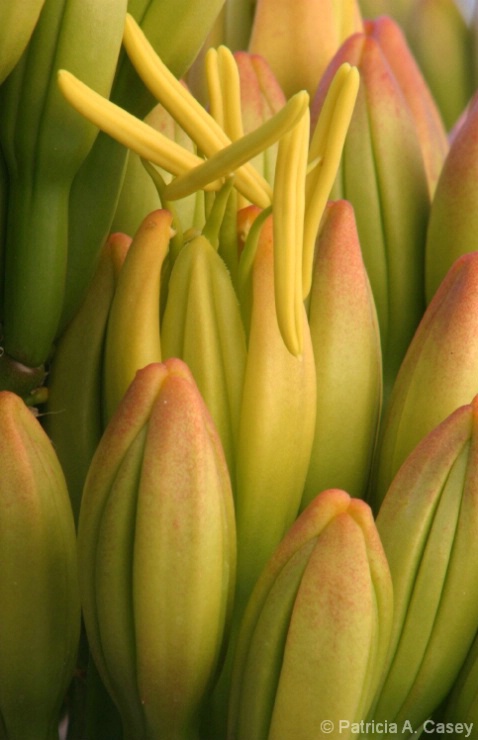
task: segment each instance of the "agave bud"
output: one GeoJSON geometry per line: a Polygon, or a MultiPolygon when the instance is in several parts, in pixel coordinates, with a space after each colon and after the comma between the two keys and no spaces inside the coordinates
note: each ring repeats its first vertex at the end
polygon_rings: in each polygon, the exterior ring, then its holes
{"type": "Polygon", "coordinates": [[[433,196],[443,163],[449,148],[447,133],[438,108],[424,77],[411,51],[401,27],[388,16],[381,16],[373,22],[369,21],[365,22],[365,32],[377,40],[405,97],[414,120],[426,170],[430,196],[433,196]]]}
{"type": "Polygon", "coordinates": [[[304,309],[301,316],[304,337],[302,354],[296,357],[287,348],[278,327],[274,288],[273,224],[270,216],[262,227],[252,269],[252,306],[247,357],[240,413],[236,463],[236,512],[238,535],[238,592],[243,600],[247,599],[258,576],[280,540],[297,515],[310,457],[315,425],[316,379],[312,343],[304,309]]]}
{"type": "Polygon", "coordinates": [[[384,397],[387,397],[403,357],[424,310],[423,268],[425,235],[429,208],[429,197],[425,169],[414,119],[398,82],[377,40],[368,33],[354,34],[340,48],[324,74],[313,104],[313,119],[320,112],[333,75],[342,63],[347,62],[358,67],[361,83],[345,143],[341,167],[333,195],[350,201],[354,208],[360,242],[376,305],[380,328],[384,373],[384,397]]]}
{"type": "Polygon", "coordinates": [[[419,441],[458,407],[470,401],[478,391],[478,251],[464,256],[455,262],[427,309],[407,352],[396,381],[384,421],[377,456],[377,466],[373,489],[373,497],[377,508],[399,467],[419,441]]]}
{"type": "Polygon", "coordinates": [[[163,264],[169,249],[172,215],[167,210],[156,210],[145,217],[134,237],[119,275],[109,313],[105,344],[103,368],[103,378],[104,394],[103,399],[105,420],[109,420],[134,377],[137,370],[151,363],[161,361],[160,330],[159,319],[161,292],[161,275],[163,264]]]}
{"type": "Polygon", "coordinates": [[[403,26],[408,16],[411,7],[416,0],[359,0],[359,4],[364,18],[371,19],[380,16],[386,15],[392,17],[399,25],[403,26]]]}
{"type": "Polygon", "coordinates": [[[85,486],[79,522],[79,549],[82,566],[80,582],[86,628],[93,657],[103,681],[121,713],[126,738],[133,740],[156,738],[190,738],[196,735],[197,714],[206,691],[210,686],[219,662],[234,585],[235,561],[235,536],[231,487],[222,449],[210,416],[186,365],[179,359],[149,365],[138,372],[98,446],[85,486]]]}
{"type": "Polygon", "coordinates": [[[161,342],[163,357],[179,357],[188,365],[210,412],[221,439],[229,469],[233,475],[239,423],[240,408],[246,359],[246,339],[238,302],[228,271],[222,259],[204,236],[198,236],[184,246],[175,261],[169,281],[168,297],[161,327],[161,342]]]}
{"type": "Polygon", "coordinates": [[[58,736],[58,723],[63,700],[74,671],[80,631],[80,606],[77,577],[77,561],[75,528],[64,477],[51,443],[37,420],[19,397],[5,390],[0,395],[0,620],[1,625],[0,652],[0,734],[4,737],[26,740],[52,740],[58,736]]]}
{"type": "Polygon", "coordinates": [[[449,692],[472,643],[478,626],[478,396],[471,404],[460,407],[428,434],[406,459],[393,481],[382,504],[377,519],[377,527],[391,571],[394,593],[394,616],[389,663],[384,681],[371,717],[377,722],[396,722],[399,727],[406,721],[413,727],[418,728],[439,705],[449,692]]]}
{"type": "Polygon", "coordinates": [[[287,97],[304,88],[313,96],[324,70],[342,42],[349,36],[361,29],[361,18],[357,0],[327,0],[319,3],[312,0],[302,0],[298,3],[291,3],[286,0],[275,1],[267,0],[258,0],[249,45],[249,51],[264,56],[270,65],[287,97]]]}
{"type": "Polygon", "coordinates": [[[241,626],[235,660],[230,706],[228,738],[236,740],[307,740],[329,737],[331,727],[345,737],[352,737],[352,724],[364,718],[381,677],[388,649],[393,607],[390,573],[369,507],[363,502],[338,489],[321,492],[308,506],[287,533],[262,572],[251,597],[241,626]]]}
{"type": "Polygon", "coordinates": [[[356,496],[364,496],[367,489],[381,406],[382,376],[380,341],[376,311],[361,254],[352,206],[345,201],[339,201],[328,205],[318,239],[309,307],[309,324],[314,351],[317,379],[317,410],[314,442],[302,502],[303,508],[320,491],[335,485],[356,496]]]}
{"type": "Polygon", "coordinates": [[[239,417],[234,486],[238,552],[237,585],[229,647],[221,677],[212,695],[208,713],[207,737],[224,739],[233,656],[238,626],[252,589],[264,566],[298,513],[313,440],[316,408],[315,404],[316,384],[313,350],[304,307],[300,316],[303,326],[304,341],[301,355],[295,356],[287,348],[279,329],[275,297],[273,227],[272,216],[264,218],[255,207],[240,212],[239,229],[247,230],[253,224],[242,252],[240,265],[242,304],[248,328],[248,345],[239,417]],[[254,230],[256,239],[250,239],[254,230]]]}
{"type": "Polygon", "coordinates": [[[75,518],[77,522],[83,486],[90,463],[103,430],[101,402],[102,398],[102,364],[108,315],[114,294],[117,271],[124,259],[131,241],[125,234],[112,234],[104,245],[95,274],[84,301],[60,338],[49,366],[48,381],[48,396],[42,423],[54,445],[66,479],[75,518]]]}
{"type": "Polygon", "coordinates": [[[466,106],[475,88],[473,74],[472,34],[463,14],[455,0],[415,0],[411,7],[404,29],[411,47],[441,112],[447,129],[451,128],[466,106]]]}
{"type": "Polygon", "coordinates": [[[478,249],[478,189],[477,185],[478,171],[478,137],[477,133],[478,115],[478,96],[475,96],[463,121],[454,138],[442,170],[431,208],[426,241],[426,297],[429,302],[452,264],[459,256],[478,249]]]}

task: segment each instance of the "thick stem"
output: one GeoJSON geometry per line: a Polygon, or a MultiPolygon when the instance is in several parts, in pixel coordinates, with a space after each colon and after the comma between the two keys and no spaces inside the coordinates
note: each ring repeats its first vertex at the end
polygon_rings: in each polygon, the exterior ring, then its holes
{"type": "Polygon", "coordinates": [[[67,253],[67,230],[68,186],[63,183],[42,178],[38,185],[33,178],[10,181],[5,267],[3,317],[4,347],[8,355],[25,365],[34,368],[40,366],[48,359],[57,331],[63,300],[67,253]]]}

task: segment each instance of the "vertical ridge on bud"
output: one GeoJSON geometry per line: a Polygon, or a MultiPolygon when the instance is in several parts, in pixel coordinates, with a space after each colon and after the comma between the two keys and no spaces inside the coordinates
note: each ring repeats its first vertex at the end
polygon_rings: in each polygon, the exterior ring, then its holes
{"type": "Polygon", "coordinates": [[[134,237],[118,279],[108,319],[103,368],[104,399],[104,410],[105,420],[109,419],[132,381],[137,370],[153,362],[159,362],[161,358],[159,319],[161,288],[161,270],[170,244],[172,214],[165,210],[157,210],[146,216],[134,237]]]}
{"type": "Polygon", "coordinates": [[[421,439],[459,406],[469,402],[478,391],[478,349],[475,339],[478,328],[478,253],[474,252],[459,258],[452,267],[429,305],[411,342],[397,376],[381,431],[373,479],[372,496],[374,507],[378,508],[393,478],[408,455],[421,439]]]}
{"type": "Polygon", "coordinates": [[[462,255],[477,250],[478,216],[478,190],[476,185],[478,174],[478,138],[477,133],[478,111],[478,96],[474,96],[470,103],[468,111],[452,142],[441,173],[431,207],[426,239],[425,265],[426,297],[429,303],[454,262],[462,255]]]}
{"type": "Polygon", "coordinates": [[[346,63],[356,66],[360,77],[360,84],[345,142],[339,173],[331,197],[348,199],[354,207],[360,242],[376,305],[380,328],[383,362],[385,404],[401,362],[425,308],[424,281],[424,246],[430,202],[425,168],[415,123],[405,97],[377,40],[367,33],[357,33],[347,39],[336,53],[323,76],[312,105],[312,120],[321,115],[326,102],[326,95],[339,68],[346,63]]]}
{"type": "Polygon", "coordinates": [[[272,217],[268,217],[262,227],[252,270],[252,312],[238,435],[236,478],[236,513],[238,532],[238,585],[244,596],[248,593],[270,554],[296,516],[309,461],[314,431],[316,385],[314,361],[310,334],[304,308],[303,313],[304,344],[302,356],[294,357],[285,345],[278,327],[274,297],[274,264],[272,217]]]}
{"type": "Polygon", "coordinates": [[[221,258],[204,236],[199,236],[184,245],[176,260],[170,277],[167,302],[161,326],[161,339],[164,358],[179,357],[188,365],[210,412],[220,436],[230,471],[234,475],[241,399],[246,357],[246,341],[238,301],[227,269],[221,258]]]}
{"type": "Polygon", "coordinates": [[[471,404],[462,406],[453,412],[418,444],[406,459],[390,485],[377,516],[377,527],[390,567],[394,589],[395,605],[390,654],[384,681],[370,716],[376,721],[402,722],[409,721],[412,727],[418,727],[436,710],[450,691],[475,637],[478,623],[478,507],[477,466],[478,462],[477,421],[478,400],[476,396],[471,404]]]}
{"type": "Polygon", "coordinates": [[[349,721],[349,728],[342,731],[347,738],[352,736],[351,723],[360,721],[365,716],[381,678],[388,649],[392,615],[392,590],[390,574],[370,509],[363,501],[352,499],[345,491],[331,488],[318,495],[302,513],[286,534],[263,570],[250,598],[240,630],[235,659],[231,696],[228,738],[236,740],[285,740],[292,737],[302,740],[327,737],[327,721],[338,729],[340,721],[349,721]]]}
{"type": "Polygon", "coordinates": [[[378,428],[382,394],[382,373],[380,339],[375,306],[360,249],[353,208],[347,201],[337,201],[328,204],[317,242],[314,269],[308,312],[310,330],[314,352],[317,380],[317,409],[314,442],[301,505],[303,509],[319,491],[336,485],[355,496],[364,497],[367,491],[378,428]]]}
{"type": "Polygon", "coordinates": [[[106,686],[121,713],[126,737],[136,740],[158,737],[195,738],[201,705],[219,666],[231,613],[235,579],[236,542],[231,485],[222,449],[215,427],[187,366],[180,359],[169,359],[164,364],[154,363],[139,371],[106,430],[90,467],[80,514],[79,549],[82,560],[81,587],[86,628],[94,660],[106,686]]]}
{"type": "Polygon", "coordinates": [[[268,62],[287,96],[305,88],[312,96],[326,67],[342,42],[351,34],[361,29],[361,17],[358,3],[354,0],[325,0],[319,3],[314,0],[301,0],[292,4],[283,0],[258,0],[249,43],[249,51],[264,56],[268,62]]]}
{"type": "Polygon", "coordinates": [[[2,626],[0,642],[0,728],[5,728],[5,737],[32,740],[40,738],[53,738],[57,732],[61,708],[74,671],[80,631],[80,613],[75,526],[65,481],[60,465],[50,441],[37,420],[17,395],[4,390],[0,395],[0,574],[0,622],[2,626]]]}

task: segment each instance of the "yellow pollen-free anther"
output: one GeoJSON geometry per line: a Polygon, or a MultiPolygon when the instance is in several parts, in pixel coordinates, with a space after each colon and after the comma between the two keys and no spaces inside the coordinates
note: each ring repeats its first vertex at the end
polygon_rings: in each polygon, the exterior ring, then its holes
{"type": "Polygon", "coordinates": [[[303,266],[303,298],[310,292],[315,244],[321,219],[333,184],[337,173],[347,133],[357,97],[360,79],[358,69],[345,62],[338,69],[329,88],[313,135],[309,150],[309,165],[314,164],[308,173],[306,183],[306,197],[304,231],[303,266]]]}
{"type": "Polygon", "coordinates": [[[281,138],[279,144],[274,183],[273,215],[274,263],[274,275],[277,319],[284,342],[291,353],[297,356],[302,354],[304,310],[302,295],[302,258],[305,204],[305,186],[310,125],[310,118],[308,107],[293,129],[281,138]]]}
{"type": "Polygon", "coordinates": [[[223,97],[222,82],[219,68],[217,48],[210,48],[205,55],[205,71],[206,75],[209,104],[209,112],[212,117],[221,128],[225,130],[223,97]]]}
{"type": "MultiPolygon", "coordinates": [[[[128,14],[126,20],[123,40],[126,51],[139,76],[150,91],[187,133],[206,157],[210,157],[232,142],[221,127],[214,119],[174,76],[163,63],[132,16],[128,14]]],[[[271,188],[265,180],[250,163],[246,163],[236,172],[236,186],[251,202],[265,208],[270,204],[272,196],[271,188]]]]}
{"type": "MultiPolygon", "coordinates": [[[[61,92],[71,105],[82,115],[102,130],[127,147],[134,151],[142,158],[163,168],[174,175],[182,174],[202,164],[203,159],[185,149],[147,124],[100,95],[94,91],[66,70],[59,70],[58,75],[58,82],[61,92]]],[[[217,190],[220,186],[220,182],[211,182],[207,187],[212,190],[217,190]]]]}
{"type": "Polygon", "coordinates": [[[231,141],[237,141],[244,135],[241,106],[241,101],[240,80],[239,71],[233,53],[225,46],[220,46],[217,51],[217,58],[222,87],[224,118],[224,130],[231,141]]]}
{"type": "Polygon", "coordinates": [[[236,173],[242,164],[248,161],[275,143],[291,130],[304,115],[308,109],[309,99],[307,92],[302,91],[291,98],[282,109],[258,128],[222,150],[186,174],[171,181],[165,191],[165,196],[170,200],[176,200],[204,188],[210,182],[232,173],[236,173]]]}
{"type": "MultiPolygon", "coordinates": [[[[233,54],[227,47],[221,46],[217,49],[212,48],[208,50],[205,60],[209,99],[209,109],[211,114],[232,142],[237,141],[243,137],[244,133],[242,117],[240,77],[238,67],[233,54]]],[[[247,206],[249,200],[239,193],[237,200],[237,209],[247,206]]]]}

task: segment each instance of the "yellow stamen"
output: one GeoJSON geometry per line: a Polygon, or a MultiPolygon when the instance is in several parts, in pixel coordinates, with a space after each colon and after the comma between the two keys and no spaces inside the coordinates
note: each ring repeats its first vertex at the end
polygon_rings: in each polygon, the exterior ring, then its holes
{"type": "MultiPolygon", "coordinates": [[[[201,152],[210,157],[231,143],[230,139],[213,118],[187,90],[179,82],[158,57],[142,31],[131,15],[127,14],[123,42],[129,58],[144,83],[155,97],[170,113],[195,142],[201,152]]],[[[240,168],[236,174],[236,187],[252,202],[262,207],[269,205],[272,197],[270,186],[248,162],[240,168]]]]}
{"type": "Polygon", "coordinates": [[[307,296],[311,288],[314,249],[319,226],[332,186],[336,177],[345,140],[355,104],[360,81],[358,69],[345,62],[337,71],[330,86],[311,141],[309,152],[309,164],[318,164],[310,169],[306,182],[306,199],[304,233],[303,268],[303,298],[307,296]]]}
{"type": "MultiPolygon", "coordinates": [[[[161,167],[175,175],[180,175],[202,164],[203,160],[193,153],[188,151],[148,125],[94,91],[66,70],[59,70],[58,75],[58,82],[61,92],[72,106],[82,115],[105,132],[124,145],[137,153],[140,157],[161,167]]],[[[207,186],[212,190],[218,190],[222,183],[212,182],[207,186]]]]}
{"type": "MultiPolygon", "coordinates": [[[[232,142],[236,141],[242,138],[244,134],[242,118],[240,82],[239,69],[232,53],[226,46],[220,46],[213,54],[209,51],[210,59],[206,58],[210,104],[210,109],[215,119],[221,126],[232,142]],[[221,118],[218,118],[219,110],[221,118]]],[[[248,202],[247,198],[238,193],[237,204],[237,210],[247,206],[248,202]]]]}
{"type": "Polygon", "coordinates": [[[176,200],[204,188],[210,182],[237,171],[243,163],[248,161],[275,143],[295,126],[308,109],[309,97],[306,92],[302,91],[291,98],[286,105],[271,118],[255,130],[223,149],[194,169],[184,175],[178,177],[168,184],[164,195],[170,200],[176,200]]]}
{"type": "Polygon", "coordinates": [[[302,297],[302,256],[305,202],[305,186],[310,123],[310,118],[308,108],[292,130],[281,138],[279,144],[274,183],[273,218],[274,246],[274,272],[277,319],[282,336],[289,351],[296,356],[301,355],[303,344],[303,315],[304,309],[302,297]]]}
{"type": "Polygon", "coordinates": [[[205,66],[209,103],[209,110],[211,115],[221,128],[225,130],[224,117],[223,92],[221,79],[218,62],[218,51],[214,48],[210,48],[207,52],[205,58],[205,66]]]}
{"type": "Polygon", "coordinates": [[[224,130],[228,136],[232,141],[236,141],[244,136],[241,106],[240,79],[238,68],[232,52],[225,46],[220,46],[217,50],[219,70],[221,80],[224,116],[224,130]]]}

